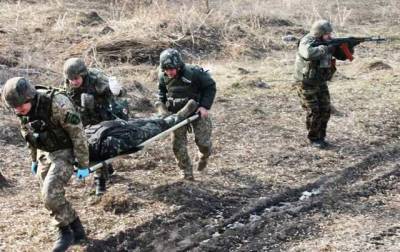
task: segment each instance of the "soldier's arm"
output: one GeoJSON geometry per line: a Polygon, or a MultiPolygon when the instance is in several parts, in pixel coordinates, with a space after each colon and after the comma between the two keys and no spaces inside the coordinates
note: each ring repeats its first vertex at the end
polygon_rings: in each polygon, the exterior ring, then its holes
{"type": "MultiPolygon", "coordinates": [[[[108,77],[104,74],[103,75],[102,73],[97,75],[97,81],[95,82],[95,86],[97,94],[100,96],[104,97],[108,104],[112,104],[114,100],[118,96],[115,96],[112,92],[110,88],[109,81],[108,77]]],[[[127,90],[123,89],[118,97],[122,95],[123,95],[124,90],[126,93],[126,91],[127,90]]]]}
{"type": "Polygon", "coordinates": [[[164,76],[164,75],[160,70],[159,76],[159,80],[158,87],[159,91],[158,93],[158,97],[161,102],[165,104],[167,100],[167,90],[165,81],[164,76]]]}
{"type": "Polygon", "coordinates": [[[37,149],[33,147],[28,144],[28,148],[30,149],[30,153],[32,162],[37,162],[37,149]]]}
{"type": "Polygon", "coordinates": [[[205,108],[209,110],[213,104],[216,93],[216,84],[212,77],[211,77],[209,73],[201,69],[198,73],[198,79],[200,86],[200,91],[201,93],[199,102],[199,106],[205,108]]]}
{"type": "MultiPolygon", "coordinates": [[[[29,149],[32,163],[37,161],[37,149],[32,146],[27,142],[27,146],[29,149]]],[[[21,123],[20,125],[21,127],[21,133],[22,137],[26,140],[26,137],[29,133],[27,128],[21,123]]]]}
{"type": "Polygon", "coordinates": [[[87,140],[83,126],[79,115],[76,111],[71,101],[66,96],[61,94],[56,94],[53,99],[52,110],[53,119],[59,125],[66,131],[70,138],[73,145],[73,152],[76,159],[80,167],[89,167],[89,150],[87,140]]]}
{"type": "Polygon", "coordinates": [[[315,40],[309,37],[305,37],[300,41],[298,51],[301,57],[307,60],[317,60],[321,58],[327,54],[328,52],[328,47],[324,45],[316,46],[312,46],[313,41],[315,40]]]}
{"type": "Polygon", "coordinates": [[[101,95],[109,96],[111,94],[112,96],[112,93],[109,86],[109,81],[108,77],[104,74],[102,73],[98,73],[96,77],[97,78],[95,84],[95,88],[97,93],[101,95]]]}

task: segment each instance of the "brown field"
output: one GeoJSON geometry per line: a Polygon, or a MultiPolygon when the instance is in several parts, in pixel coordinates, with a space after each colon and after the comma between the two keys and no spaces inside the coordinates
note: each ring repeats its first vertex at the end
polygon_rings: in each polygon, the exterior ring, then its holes
{"type": "MultiPolygon", "coordinates": [[[[205,1],[133,0],[47,1],[42,0],[0,1],[0,86],[9,78],[18,75],[26,76],[35,84],[58,86],[62,81],[63,61],[72,56],[84,57],[87,63],[115,76],[128,90],[134,116],[147,116],[154,112],[152,105],[157,90],[156,73],[159,53],[168,46],[179,48],[187,62],[198,64],[210,69],[217,83],[218,93],[212,112],[214,123],[213,141],[214,151],[209,167],[204,173],[195,172],[196,182],[184,182],[174,160],[169,139],[158,141],[142,151],[122,158],[114,162],[117,172],[106,195],[98,200],[93,194],[93,177],[81,183],[72,178],[66,193],[79,213],[90,237],[86,243],[71,247],[71,251],[400,251],[400,171],[399,167],[400,69],[400,0],[313,1],[305,0],[210,0],[207,8],[205,1]],[[328,140],[333,146],[327,150],[316,150],[309,146],[305,137],[304,113],[292,84],[295,45],[282,43],[281,37],[293,33],[297,38],[306,33],[312,22],[324,17],[334,23],[337,36],[357,36],[380,35],[390,40],[381,44],[367,43],[357,46],[354,62],[341,62],[330,89],[335,112],[328,127],[328,140]]],[[[41,201],[38,181],[31,175],[28,151],[18,133],[18,122],[9,109],[0,106],[0,172],[6,180],[0,180],[0,251],[50,251],[55,232],[41,201]]],[[[195,156],[196,150],[192,140],[190,152],[195,156]]]]}

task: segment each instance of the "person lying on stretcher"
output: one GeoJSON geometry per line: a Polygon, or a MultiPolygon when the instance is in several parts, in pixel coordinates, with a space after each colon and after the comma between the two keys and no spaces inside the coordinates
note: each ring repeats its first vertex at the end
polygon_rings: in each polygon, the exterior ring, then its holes
{"type": "Polygon", "coordinates": [[[175,114],[170,115],[162,119],[160,118],[145,118],[125,120],[119,120],[105,121],[95,125],[87,127],[85,130],[89,145],[89,160],[92,162],[100,162],[110,158],[125,154],[133,153],[141,149],[137,147],[142,143],[170,128],[195,113],[195,112],[199,105],[194,100],[190,100],[182,109],[175,114]]]}

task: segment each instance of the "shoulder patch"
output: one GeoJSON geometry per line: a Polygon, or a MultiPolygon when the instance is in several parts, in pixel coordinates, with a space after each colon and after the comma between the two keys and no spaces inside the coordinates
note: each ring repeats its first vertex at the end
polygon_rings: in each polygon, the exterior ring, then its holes
{"type": "Polygon", "coordinates": [[[75,125],[79,124],[81,121],[79,114],[72,112],[67,112],[67,114],[64,120],[65,123],[67,123],[75,125]]]}

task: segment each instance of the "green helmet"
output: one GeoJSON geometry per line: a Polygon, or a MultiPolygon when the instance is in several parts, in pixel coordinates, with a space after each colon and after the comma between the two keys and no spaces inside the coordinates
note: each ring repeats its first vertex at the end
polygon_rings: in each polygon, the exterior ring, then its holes
{"type": "Polygon", "coordinates": [[[176,49],[169,48],[165,50],[160,54],[160,66],[162,70],[165,70],[171,68],[179,69],[183,68],[184,64],[184,63],[180,54],[176,49]]]}
{"type": "Polygon", "coordinates": [[[315,22],[314,22],[311,28],[310,34],[315,37],[320,37],[324,35],[325,34],[333,32],[333,30],[332,26],[330,22],[326,20],[319,20],[315,22]]]}
{"type": "Polygon", "coordinates": [[[24,78],[22,77],[15,77],[6,81],[6,82],[3,88],[2,95],[3,99],[5,102],[7,106],[12,107],[14,108],[26,103],[33,99],[37,93],[36,89],[24,78]]]}
{"type": "Polygon", "coordinates": [[[84,62],[81,58],[69,58],[64,64],[64,74],[65,78],[70,80],[75,79],[76,76],[83,76],[87,75],[88,71],[86,66],[84,62]]]}

